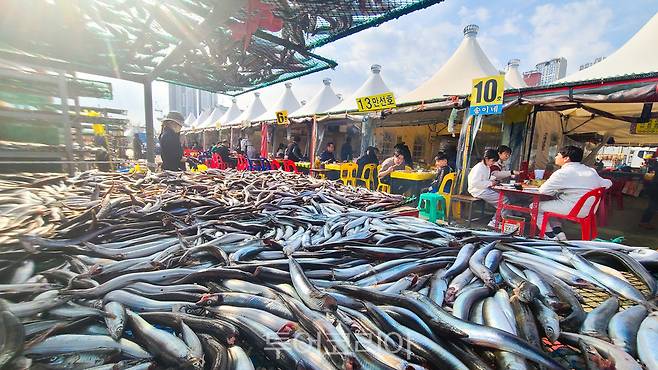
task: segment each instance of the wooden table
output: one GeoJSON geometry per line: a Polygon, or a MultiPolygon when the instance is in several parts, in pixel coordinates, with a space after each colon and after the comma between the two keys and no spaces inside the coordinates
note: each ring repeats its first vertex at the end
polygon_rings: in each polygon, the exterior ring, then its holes
{"type": "Polygon", "coordinates": [[[498,229],[498,225],[502,220],[501,218],[502,210],[506,209],[529,214],[531,218],[530,233],[530,237],[535,237],[537,229],[538,208],[540,200],[550,200],[555,198],[553,196],[539,193],[539,189],[536,187],[531,187],[527,186],[520,190],[507,186],[495,186],[491,189],[498,191],[499,195],[496,213],[495,224],[495,228],[498,229]],[[532,201],[529,207],[510,204],[506,204],[503,202],[505,195],[512,195],[530,197],[532,201]]]}

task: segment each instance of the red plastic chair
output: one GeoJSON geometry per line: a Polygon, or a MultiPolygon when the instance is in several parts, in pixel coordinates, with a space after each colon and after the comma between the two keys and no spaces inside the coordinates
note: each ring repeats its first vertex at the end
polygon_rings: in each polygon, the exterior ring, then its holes
{"type": "Polygon", "coordinates": [[[289,172],[299,173],[299,172],[294,161],[285,159],[287,160],[283,160],[284,171],[289,172]]]}
{"type": "Polygon", "coordinates": [[[274,159],[273,158],[270,162],[271,166],[273,170],[279,170],[281,168],[281,164],[278,160],[274,159]]]}
{"type": "Polygon", "coordinates": [[[249,164],[245,156],[241,155],[238,155],[236,169],[240,171],[244,171],[248,170],[249,166],[249,164]]]}
{"type": "Polygon", "coordinates": [[[581,240],[592,240],[597,236],[596,219],[595,214],[602,199],[605,188],[598,188],[590,191],[582,196],[567,215],[550,212],[545,212],[543,218],[540,233],[540,238],[544,238],[546,229],[549,218],[559,218],[581,224],[581,240]],[[586,201],[591,198],[595,199],[585,217],[578,217],[586,201]]]}
{"type": "Polygon", "coordinates": [[[225,170],[228,168],[228,165],[226,164],[218,153],[213,153],[212,157],[210,161],[210,168],[225,170]]]}

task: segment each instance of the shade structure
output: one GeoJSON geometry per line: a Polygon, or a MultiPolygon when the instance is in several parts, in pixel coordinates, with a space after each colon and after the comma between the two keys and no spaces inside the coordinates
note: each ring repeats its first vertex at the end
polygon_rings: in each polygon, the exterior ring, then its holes
{"type": "Polygon", "coordinates": [[[356,98],[374,95],[389,92],[391,91],[384,81],[381,75],[381,66],[377,64],[373,64],[370,69],[371,73],[367,80],[347,99],[342,99],[341,103],[330,110],[333,112],[339,112],[357,110],[356,98]]]}
{"type": "Polygon", "coordinates": [[[317,1],[299,0],[88,0],[3,0],[0,15],[0,58],[59,67],[63,69],[121,78],[139,82],[157,80],[228,94],[237,94],[335,66],[335,62],[311,53],[311,49],[442,1],[438,0],[317,1]]]}
{"type": "Polygon", "coordinates": [[[218,126],[221,127],[221,126],[233,121],[234,120],[241,115],[242,111],[239,108],[237,104],[237,100],[236,98],[232,98],[232,103],[230,107],[218,121],[218,126]]]}
{"type": "Polygon", "coordinates": [[[216,107],[212,110],[211,114],[196,128],[199,129],[203,130],[210,129],[216,129],[216,124],[225,112],[223,108],[217,107],[216,107]]]}
{"type": "MultiPolygon", "coordinates": [[[[480,28],[476,25],[469,25],[464,28],[464,38],[459,46],[453,54],[433,76],[411,92],[399,99],[399,102],[419,102],[442,98],[447,96],[464,95],[470,94],[472,86],[472,79],[500,74],[498,70],[491,62],[480,46],[477,40],[477,35],[480,28]]],[[[511,87],[506,82],[506,88],[511,87]]]]}
{"type": "Polygon", "coordinates": [[[326,77],[323,81],[323,87],[307,104],[303,105],[300,109],[288,115],[292,117],[306,117],[328,112],[330,111],[341,102],[331,86],[331,79],[326,77]]]}
{"type": "Polygon", "coordinates": [[[196,120],[196,116],[192,113],[189,113],[184,122],[184,127],[191,127],[192,123],[196,120]]]}
{"type": "Polygon", "coordinates": [[[658,45],[658,13],[656,13],[640,30],[615,52],[600,62],[595,64],[588,68],[574,73],[554,82],[555,84],[611,78],[646,74],[658,72],[658,50],[655,45],[658,45]]]}
{"type": "Polygon", "coordinates": [[[270,121],[276,119],[276,112],[283,111],[287,111],[289,114],[299,109],[301,105],[294,94],[292,90],[292,83],[286,81],[284,91],[278,101],[273,105],[263,114],[255,119],[256,122],[261,121],[270,121]]]}
{"type": "Polygon", "coordinates": [[[227,126],[236,126],[253,122],[259,116],[266,112],[266,109],[261,100],[259,92],[254,92],[254,99],[247,109],[243,112],[236,118],[234,120],[227,122],[227,126]]]}
{"type": "Polygon", "coordinates": [[[191,127],[192,130],[198,129],[205,120],[209,117],[212,112],[212,109],[208,108],[203,110],[196,120],[192,122],[191,127]]]}
{"type": "Polygon", "coordinates": [[[519,68],[520,60],[518,59],[513,59],[508,62],[507,69],[505,75],[505,79],[508,84],[513,88],[521,88],[528,87],[524,80],[518,68],[519,68]]]}

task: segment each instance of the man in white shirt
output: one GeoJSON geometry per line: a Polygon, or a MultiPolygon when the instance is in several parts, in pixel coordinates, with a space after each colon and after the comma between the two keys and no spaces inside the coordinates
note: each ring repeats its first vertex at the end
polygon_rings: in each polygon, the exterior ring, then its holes
{"type": "MultiPolygon", "coordinates": [[[[551,175],[549,179],[538,189],[540,193],[552,195],[557,199],[539,202],[537,225],[541,228],[544,212],[550,212],[561,214],[568,214],[576,203],[583,195],[592,190],[601,187],[608,188],[613,184],[610,180],[601,178],[594,169],[580,163],[583,157],[583,149],[573,146],[566,146],[557,153],[555,160],[555,164],[561,167],[551,175]]],[[[566,240],[566,236],[562,230],[559,221],[555,219],[549,219],[546,229],[545,237],[549,239],[566,240]]],[[[583,217],[587,215],[594,201],[592,197],[583,206],[578,217],[583,217]]]]}
{"type": "MultiPolygon", "coordinates": [[[[468,178],[468,191],[473,197],[481,199],[497,208],[497,205],[500,193],[490,188],[499,182],[491,175],[491,167],[494,166],[499,159],[498,153],[495,150],[489,149],[485,151],[483,160],[474,166],[469,173],[468,178]]],[[[495,214],[494,216],[487,226],[491,228],[495,228],[495,214]]],[[[505,216],[509,214],[509,210],[503,210],[501,215],[505,216]]],[[[508,203],[508,200],[505,196],[504,203],[508,203]]]]}

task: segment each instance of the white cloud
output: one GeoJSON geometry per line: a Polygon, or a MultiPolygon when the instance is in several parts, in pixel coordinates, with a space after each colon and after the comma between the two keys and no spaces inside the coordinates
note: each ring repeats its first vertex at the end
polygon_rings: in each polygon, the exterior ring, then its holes
{"type": "Polygon", "coordinates": [[[483,23],[488,21],[490,17],[490,13],[488,9],[483,7],[471,8],[473,7],[461,6],[458,12],[459,19],[465,20],[469,23],[483,23]]]}
{"type": "Polygon", "coordinates": [[[530,18],[530,24],[532,28],[531,40],[528,46],[530,59],[538,62],[555,57],[565,56],[568,62],[568,73],[576,71],[580,65],[598,56],[607,55],[611,52],[612,46],[606,38],[606,31],[609,26],[613,16],[613,11],[605,6],[600,0],[573,1],[563,5],[548,4],[537,6],[534,13],[530,18]]]}

